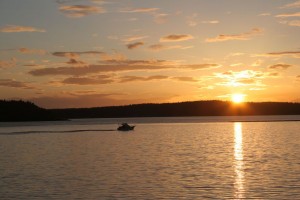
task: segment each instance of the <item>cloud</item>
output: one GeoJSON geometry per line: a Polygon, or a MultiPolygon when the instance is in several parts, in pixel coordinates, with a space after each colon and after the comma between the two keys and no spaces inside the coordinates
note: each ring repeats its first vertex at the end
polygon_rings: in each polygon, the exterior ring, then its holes
{"type": "Polygon", "coordinates": [[[195,70],[200,70],[214,68],[219,68],[221,65],[213,63],[206,63],[202,64],[195,64],[183,65],[183,67],[195,70]]]}
{"type": "Polygon", "coordinates": [[[291,67],[292,67],[292,65],[286,64],[277,64],[269,66],[270,69],[287,69],[291,67]]]}
{"type": "Polygon", "coordinates": [[[34,69],[29,72],[29,74],[36,76],[59,75],[83,76],[88,74],[92,74],[106,72],[121,72],[125,71],[148,70],[158,70],[174,68],[176,67],[173,62],[162,60],[106,60],[101,64],[92,64],[84,66],[78,67],[65,67],[48,68],[34,69]]]}
{"type": "Polygon", "coordinates": [[[157,51],[165,50],[174,49],[186,49],[193,48],[193,46],[188,46],[174,45],[170,46],[161,44],[153,44],[155,45],[151,45],[148,47],[150,50],[157,51]]]}
{"type": "Polygon", "coordinates": [[[266,76],[271,77],[278,77],[279,75],[279,73],[277,72],[269,72],[271,73],[267,73],[266,76]]]}
{"type": "Polygon", "coordinates": [[[18,81],[11,79],[0,79],[0,86],[7,87],[17,88],[28,89],[35,89],[35,88],[31,86],[27,83],[18,81]]]}
{"type": "Polygon", "coordinates": [[[194,38],[192,35],[186,34],[170,34],[172,35],[168,35],[161,38],[160,39],[161,42],[174,42],[181,41],[190,40],[194,38]]]}
{"type": "Polygon", "coordinates": [[[297,17],[300,17],[300,12],[296,12],[298,13],[285,13],[277,15],[276,16],[276,17],[281,18],[297,17]]]}
{"type": "Polygon", "coordinates": [[[159,8],[136,8],[132,9],[129,9],[121,11],[121,12],[132,13],[152,13],[159,10],[159,8]]]}
{"type": "Polygon", "coordinates": [[[131,43],[126,45],[128,49],[131,49],[129,50],[134,49],[135,49],[139,47],[144,45],[144,42],[134,42],[136,43],[131,43]]]}
{"type": "Polygon", "coordinates": [[[259,35],[261,35],[263,32],[263,30],[259,28],[254,28],[250,31],[245,33],[240,34],[228,35],[219,35],[216,37],[212,38],[208,38],[204,41],[209,42],[220,42],[234,40],[249,40],[253,37],[259,35]]]}
{"type": "Polygon", "coordinates": [[[187,82],[198,82],[198,80],[192,77],[172,77],[173,80],[187,82]]]}
{"type": "Polygon", "coordinates": [[[209,21],[203,21],[200,23],[207,24],[216,24],[221,23],[217,20],[211,20],[209,21]]]}
{"type": "Polygon", "coordinates": [[[297,1],[296,2],[284,5],[282,8],[299,8],[300,6],[300,1],[299,0],[297,1]]]}
{"type": "Polygon", "coordinates": [[[285,24],[291,26],[300,26],[300,20],[292,20],[290,21],[280,21],[281,24],[285,24]]]}
{"type": "Polygon", "coordinates": [[[168,18],[169,15],[164,13],[159,13],[161,14],[155,14],[154,17],[154,22],[156,22],[158,24],[162,24],[167,22],[168,18]]]}
{"type": "Polygon", "coordinates": [[[253,56],[255,57],[279,57],[286,56],[291,57],[300,58],[300,51],[283,51],[281,52],[272,52],[264,54],[259,54],[253,56]]]}
{"type": "Polygon", "coordinates": [[[198,15],[199,14],[195,13],[192,15],[187,17],[187,24],[192,27],[199,25],[198,24],[198,20],[197,19],[198,15]]]}
{"type": "Polygon", "coordinates": [[[65,63],[67,64],[72,65],[83,66],[88,64],[84,62],[73,58],[70,59],[70,60],[65,63]]]}
{"type": "Polygon", "coordinates": [[[0,69],[10,68],[15,66],[16,64],[16,59],[14,58],[12,58],[9,60],[3,61],[5,60],[0,60],[0,69]]]}
{"type": "Polygon", "coordinates": [[[7,26],[0,28],[0,32],[10,33],[17,32],[47,32],[43,29],[35,28],[36,27],[25,26],[11,25],[7,25],[7,26]]]}
{"type": "Polygon", "coordinates": [[[215,76],[217,77],[225,80],[225,82],[222,82],[218,84],[230,87],[246,86],[261,86],[261,79],[265,78],[267,76],[264,72],[251,70],[244,70],[242,71],[237,71],[239,72],[233,71],[228,71],[221,73],[216,73],[215,76]]]}
{"type": "Polygon", "coordinates": [[[142,81],[146,81],[161,80],[167,79],[169,78],[168,76],[156,75],[154,76],[143,77],[137,76],[125,76],[121,77],[119,82],[122,83],[131,82],[142,81]]]}
{"type": "Polygon", "coordinates": [[[57,3],[60,4],[70,3],[75,2],[82,1],[86,1],[99,4],[105,3],[105,0],[56,0],[57,3]]]}
{"type": "Polygon", "coordinates": [[[46,53],[46,51],[45,50],[35,49],[21,48],[20,48],[17,50],[21,53],[26,54],[34,54],[45,55],[46,53]]]}
{"type": "Polygon", "coordinates": [[[106,53],[99,51],[85,51],[81,52],[53,52],[52,55],[55,56],[61,57],[72,58],[77,58],[81,56],[79,55],[103,55],[106,53]]]}
{"type": "Polygon", "coordinates": [[[270,13],[262,13],[257,16],[270,16],[272,14],[270,13]]]}
{"type": "Polygon", "coordinates": [[[65,79],[60,83],[66,84],[83,85],[93,85],[106,84],[114,82],[110,77],[111,76],[103,75],[98,75],[100,76],[92,77],[70,77],[65,79]]]}
{"type": "Polygon", "coordinates": [[[97,6],[79,5],[72,5],[70,6],[60,6],[59,9],[62,12],[67,16],[73,18],[78,18],[93,14],[103,13],[106,11],[101,7],[97,6]]]}
{"type": "Polygon", "coordinates": [[[199,81],[192,77],[172,77],[160,75],[157,75],[153,76],[144,77],[138,76],[124,76],[120,78],[120,82],[123,83],[129,82],[144,81],[149,81],[166,80],[180,81],[187,82],[195,82],[199,81]]]}
{"type": "Polygon", "coordinates": [[[123,39],[124,42],[131,42],[137,40],[141,40],[146,38],[149,36],[134,35],[136,36],[130,36],[123,39]]]}

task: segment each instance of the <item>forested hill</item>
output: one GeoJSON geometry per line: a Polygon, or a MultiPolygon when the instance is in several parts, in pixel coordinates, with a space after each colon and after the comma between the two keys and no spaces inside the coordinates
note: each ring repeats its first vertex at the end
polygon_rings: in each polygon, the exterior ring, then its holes
{"type": "Polygon", "coordinates": [[[102,107],[92,108],[84,108],[62,109],[56,109],[50,110],[58,116],[65,118],[106,118],[139,117],[158,117],[193,116],[221,116],[244,115],[300,115],[300,103],[271,102],[253,103],[234,104],[228,101],[218,101],[215,100],[211,101],[199,101],[189,102],[173,103],[151,104],[139,104],[123,106],[102,107]]]}
{"type": "Polygon", "coordinates": [[[4,100],[0,100],[0,121],[4,122],[13,121],[46,121],[61,120],[62,118],[56,116],[55,114],[48,110],[41,108],[30,102],[20,101],[11,100],[9,101],[4,100]]]}
{"type": "Polygon", "coordinates": [[[134,117],[165,117],[188,116],[222,116],[245,115],[300,115],[300,103],[273,102],[249,103],[233,104],[232,102],[224,101],[199,101],[175,103],[149,104],[139,104],[123,106],[100,107],[92,108],[80,108],[58,109],[47,109],[41,108],[30,102],[20,101],[13,101],[0,100],[0,121],[47,121],[77,118],[111,118],[134,117]]]}

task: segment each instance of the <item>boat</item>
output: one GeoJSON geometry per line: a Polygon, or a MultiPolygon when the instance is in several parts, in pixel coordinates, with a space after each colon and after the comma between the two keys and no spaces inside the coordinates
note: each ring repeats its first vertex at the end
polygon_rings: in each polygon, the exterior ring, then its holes
{"type": "Polygon", "coordinates": [[[122,123],[118,128],[117,130],[120,131],[127,131],[134,130],[135,126],[131,126],[126,123],[122,123]]]}

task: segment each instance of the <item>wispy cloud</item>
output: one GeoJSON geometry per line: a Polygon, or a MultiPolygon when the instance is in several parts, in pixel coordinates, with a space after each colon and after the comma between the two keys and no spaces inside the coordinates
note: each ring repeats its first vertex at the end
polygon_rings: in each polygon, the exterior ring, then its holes
{"type": "Polygon", "coordinates": [[[270,16],[272,14],[270,13],[262,13],[257,16],[270,16]]]}
{"type": "Polygon", "coordinates": [[[299,0],[297,1],[296,2],[284,5],[282,8],[299,8],[300,6],[300,1],[299,0]]]}
{"type": "Polygon", "coordinates": [[[187,24],[192,27],[194,27],[198,25],[198,18],[197,20],[198,15],[199,14],[195,13],[192,15],[187,17],[187,24]]]}
{"type": "Polygon", "coordinates": [[[185,77],[181,76],[183,77],[172,77],[172,79],[176,81],[189,82],[198,82],[198,80],[193,77],[185,77]]]}
{"type": "Polygon", "coordinates": [[[139,47],[144,45],[144,42],[134,42],[136,43],[131,43],[126,45],[128,49],[133,50],[131,49],[135,49],[139,47]]]}
{"type": "Polygon", "coordinates": [[[17,62],[16,58],[12,58],[8,60],[0,60],[0,69],[4,69],[14,67],[16,64],[16,60],[17,62]]]}
{"type": "Polygon", "coordinates": [[[158,24],[163,24],[167,22],[169,14],[161,13],[157,13],[159,14],[155,14],[154,17],[154,22],[156,22],[158,24]]]}
{"type": "Polygon", "coordinates": [[[169,46],[171,45],[155,44],[154,45],[150,45],[148,48],[151,50],[156,51],[168,50],[173,49],[186,49],[193,48],[193,46],[189,46],[173,45],[169,46]]]}
{"type": "Polygon", "coordinates": [[[24,48],[20,48],[17,50],[21,53],[26,54],[36,54],[43,55],[47,53],[45,50],[39,49],[32,49],[26,48],[22,47],[24,48]]]}
{"type": "Polygon", "coordinates": [[[73,18],[78,18],[93,14],[105,13],[104,12],[106,11],[101,7],[97,6],[79,5],[72,5],[68,6],[60,6],[59,9],[62,12],[67,16],[73,18]]]}
{"type": "Polygon", "coordinates": [[[83,85],[93,85],[106,84],[114,82],[112,78],[111,80],[111,77],[106,75],[98,75],[100,76],[90,77],[70,77],[65,79],[60,83],[66,84],[83,85]]]}
{"type": "Polygon", "coordinates": [[[160,38],[160,42],[176,42],[181,41],[190,40],[194,38],[192,35],[188,34],[170,34],[172,35],[168,35],[160,38]]]}
{"type": "Polygon", "coordinates": [[[276,16],[276,17],[281,18],[297,17],[300,17],[300,12],[295,12],[297,13],[285,13],[277,15],[276,16]]]}
{"type": "Polygon", "coordinates": [[[224,80],[225,81],[217,84],[222,85],[230,87],[249,86],[260,86],[261,84],[261,79],[265,78],[266,76],[266,74],[264,72],[251,70],[245,70],[241,71],[228,71],[221,73],[215,73],[215,76],[224,80]]]}
{"type": "Polygon", "coordinates": [[[152,13],[159,10],[159,8],[132,8],[130,9],[124,9],[120,12],[133,13],[152,13]]]}
{"type": "Polygon", "coordinates": [[[285,24],[291,26],[300,26],[300,20],[291,20],[289,21],[280,21],[281,24],[285,24]]]}
{"type": "Polygon", "coordinates": [[[277,64],[269,66],[270,69],[287,69],[293,66],[294,65],[286,64],[277,64]]]}
{"type": "Polygon", "coordinates": [[[282,51],[280,52],[273,52],[262,54],[258,54],[252,56],[254,57],[281,57],[286,56],[291,57],[300,58],[300,51],[282,51]]]}
{"type": "Polygon", "coordinates": [[[145,35],[135,35],[133,36],[129,36],[123,39],[122,41],[127,42],[132,42],[137,40],[141,40],[149,37],[145,35]]]}
{"type": "Polygon", "coordinates": [[[176,67],[172,62],[164,60],[107,60],[102,62],[104,64],[92,64],[80,67],[68,67],[68,66],[52,68],[48,67],[49,68],[34,69],[28,72],[30,74],[36,76],[59,75],[83,76],[88,74],[92,74],[106,72],[122,72],[126,71],[153,70],[157,70],[168,69],[176,67]]]}
{"type": "Polygon", "coordinates": [[[153,76],[144,77],[138,76],[126,76],[120,77],[120,78],[119,82],[124,83],[129,82],[144,81],[149,81],[162,80],[170,78],[167,76],[159,75],[155,75],[153,76]]]}
{"type": "Polygon", "coordinates": [[[7,87],[17,88],[26,89],[35,89],[35,87],[31,86],[27,83],[19,81],[18,81],[11,79],[0,79],[0,86],[7,87]]]}
{"type": "Polygon", "coordinates": [[[209,38],[204,41],[208,42],[220,42],[234,40],[249,40],[253,38],[254,36],[261,35],[263,32],[264,31],[260,28],[254,28],[250,31],[245,33],[238,34],[228,35],[223,34],[213,38],[209,38]]]}
{"type": "Polygon", "coordinates": [[[221,67],[221,65],[213,63],[206,63],[202,64],[195,64],[183,65],[182,67],[191,69],[196,70],[201,70],[206,69],[217,68],[221,67]]]}
{"type": "Polygon", "coordinates": [[[210,20],[208,21],[203,21],[200,23],[207,24],[216,24],[221,23],[217,20],[210,20]]]}
{"type": "Polygon", "coordinates": [[[83,51],[81,52],[53,52],[52,55],[55,56],[61,57],[72,58],[77,58],[81,56],[79,55],[93,55],[91,56],[98,55],[102,55],[106,53],[99,51],[83,51]]]}
{"type": "Polygon", "coordinates": [[[29,26],[25,26],[11,25],[7,25],[7,26],[0,28],[0,32],[10,33],[23,32],[46,32],[46,30],[33,27],[29,26]]]}

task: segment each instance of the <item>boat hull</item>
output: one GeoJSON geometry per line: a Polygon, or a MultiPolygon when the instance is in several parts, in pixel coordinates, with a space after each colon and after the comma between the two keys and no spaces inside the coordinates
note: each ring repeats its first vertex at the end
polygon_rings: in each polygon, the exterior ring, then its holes
{"type": "Polygon", "coordinates": [[[120,128],[119,126],[117,130],[120,131],[129,131],[134,130],[135,126],[123,127],[121,126],[120,128]]]}

